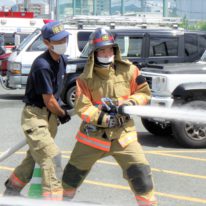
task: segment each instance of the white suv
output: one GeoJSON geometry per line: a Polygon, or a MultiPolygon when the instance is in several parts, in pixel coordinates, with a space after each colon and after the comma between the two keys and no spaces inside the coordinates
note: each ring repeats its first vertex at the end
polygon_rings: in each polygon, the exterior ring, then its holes
{"type": "MultiPolygon", "coordinates": [[[[187,106],[191,108],[191,109],[198,108],[206,109],[206,51],[204,53],[199,61],[194,63],[181,63],[175,64],[157,65],[153,65],[142,68],[142,75],[145,77],[149,84],[152,92],[152,96],[151,105],[155,106],[170,107],[176,106],[181,107],[181,105],[187,106]]],[[[156,135],[173,135],[179,143],[183,145],[183,146],[195,148],[202,147],[206,147],[206,126],[200,123],[194,124],[187,122],[174,121],[170,121],[163,119],[156,119],[142,118],[142,122],[146,129],[150,132],[156,135]]]]}

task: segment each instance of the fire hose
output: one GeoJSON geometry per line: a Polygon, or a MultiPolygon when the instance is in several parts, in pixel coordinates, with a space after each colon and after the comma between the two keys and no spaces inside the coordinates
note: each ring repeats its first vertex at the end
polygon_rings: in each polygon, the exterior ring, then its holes
{"type": "MultiPolygon", "coordinates": [[[[9,148],[0,155],[0,162],[1,162],[10,156],[17,151],[23,147],[27,144],[26,139],[25,139],[21,141],[17,144],[12,147],[9,148]]],[[[73,108],[72,110],[68,110],[68,114],[71,116],[73,116],[75,113],[73,108]]]]}
{"type": "MultiPolygon", "coordinates": [[[[148,106],[142,106],[136,105],[138,106],[125,106],[124,108],[124,112],[129,115],[135,115],[140,117],[144,117],[156,119],[164,119],[176,121],[189,122],[193,122],[197,124],[206,124],[206,119],[205,110],[201,109],[195,109],[191,110],[191,109],[185,107],[177,108],[168,108],[146,105],[148,106]]],[[[17,151],[26,145],[26,140],[23,140],[14,146],[8,149],[0,155],[0,162],[4,160],[17,151]]],[[[74,110],[69,110],[70,116],[74,115],[74,110]]]]}

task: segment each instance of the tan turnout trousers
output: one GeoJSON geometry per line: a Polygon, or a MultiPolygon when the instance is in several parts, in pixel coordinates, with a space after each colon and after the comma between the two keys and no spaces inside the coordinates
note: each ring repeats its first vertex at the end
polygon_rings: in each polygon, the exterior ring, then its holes
{"type": "Polygon", "coordinates": [[[27,142],[29,146],[26,157],[18,167],[14,171],[13,175],[15,178],[11,181],[18,181],[18,183],[22,183],[22,189],[25,184],[29,182],[32,176],[33,171],[35,162],[40,165],[42,172],[42,184],[43,194],[42,194],[45,199],[62,199],[62,189],[60,177],[57,177],[55,167],[56,167],[53,158],[61,153],[54,141],[55,136],[57,132],[57,117],[46,109],[46,107],[40,108],[33,106],[26,106],[23,110],[22,115],[21,125],[25,134],[27,142]]]}

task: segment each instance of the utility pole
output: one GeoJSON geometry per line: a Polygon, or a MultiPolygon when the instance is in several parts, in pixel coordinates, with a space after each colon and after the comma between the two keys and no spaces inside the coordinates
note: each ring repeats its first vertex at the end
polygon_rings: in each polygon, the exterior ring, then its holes
{"type": "Polygon", "coordinates": [[[82,0],[80,0],[80,15],[82,15],[82,0]]]}
{"type": "Polygon", "coordinates": [[[72,0],[73,14],[74,17],[76,13],[76,0],[72,0]]]}
{"type": "Polygon", "coordinates": [[[30,0],[24,0],[24,10],[27,11],[28,11],[28,6],[30,2],[30,0]]]}
{"type": "Polygon", "coordinates": [[[59,0],[56,0],[56,5],[55,10],[56,12],[55,11],[56,15],[56,20],[59,20],[59,0]]]}
{"type": "Polygon", "coordinates": [[[109,15],[112,15],[112,4],[111,0],[109,0],[109,15]]]}
{"type": "Polygon", "coordinates": [[[59,1],[57,0],[49,0],[49,7],[50,15],[50,19],[57,20],[58,18],[59,12],[58,11],[59,1]]]}
{"type": "Polygon", "coordinates": [[[163,17],[168,17],[168,0],[163,0],[163,17]]]}
{"type": "Polygon", "coordinates": [[[93,0],[93,15],[96,16],[97,15],[96,8],[97,4],[96,0],[93,0]]]}
{"type": "Polygon", "coordinates": [[[145,12],[146,2],[146,0],[141,0],[141,8],[142,12],[145,12]]]}
{"type": "Polygon", "coordinates": [[[121,0],[121,15],[124,15],[125,11],[124,0],[121,0]]]}

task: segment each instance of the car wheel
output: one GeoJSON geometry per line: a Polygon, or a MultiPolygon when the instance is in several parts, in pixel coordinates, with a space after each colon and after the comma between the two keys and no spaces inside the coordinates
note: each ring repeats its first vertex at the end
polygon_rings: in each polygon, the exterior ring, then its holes
{"type": "Polygon", "coordinates": [[[141,118],[142,123],[145,128],[151,133],[155,135],[162,136],[170,135],[172,134],[171,125],[168,123],[163,123],[149,119],[145,118],[141,118]]]}
{"type": "Polygon", "coordinates": [[[75,89],[76,91],[76,86],[71,86],[73,87],[69,88],[66,94],[66,102],[69,109],[72,109],[74,106],[75,99],[76,93],[75,89]]]}
{"type": "MultiPolygon", "coordinates": [[[[177,121],[172,123],[172,129],[174,136],[178,142],[182,145],[186,147],[195,148],[199,148],[206,147],[206,125],[199,123],[183,122],[177,121]]],[[[183,105],[192,109],[193,111],[196,107],[196,109],[202,109],[206,110],[206,102],[204,101],[193,101],[183,105]]]]}

